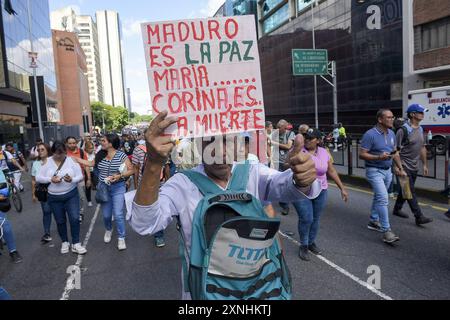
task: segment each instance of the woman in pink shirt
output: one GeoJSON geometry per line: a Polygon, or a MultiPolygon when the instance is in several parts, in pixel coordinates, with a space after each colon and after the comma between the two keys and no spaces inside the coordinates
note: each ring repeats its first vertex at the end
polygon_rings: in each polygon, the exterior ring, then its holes
{"type": "Polygon", "coordinates": [[[319,146],[322,136],[320,132],[316,129],[310,129],[304,134],[305,142],[305,146],[302,152],[309,153],[314,160],[317,174],[317,178],[320,182],[322,187],[322,192],[316,199],[312,200],[307,199],[299,201],[293,204],[296,209],[299,216],[298,228],[300,237],[301,246],[299,252],[299,258],[305,261],[309,261],[309,251],[316,255],[320,255],[321,251],[315,244],[319,228],[319,222],[321,214],[326,204],[328,193],[328,186],[327,175],[335,181],[341,191],[342,198],[346,203],[348,199],[348,193],[340,179],[338,174],[334,166],[329,152],[325,149],[319,146]]]}

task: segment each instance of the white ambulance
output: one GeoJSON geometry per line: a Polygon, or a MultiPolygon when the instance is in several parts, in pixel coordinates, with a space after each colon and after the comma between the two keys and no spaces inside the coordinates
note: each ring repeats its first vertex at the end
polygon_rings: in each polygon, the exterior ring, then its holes
{"type": "Polygon", "coordinates": [[[436,145],[436,153],[441,155],[445,154],[446,146],[446,138],[450,136],[450,86],[443,87],[439,87],[420,90],[410,91],[408,97],[409,101],[408,106],[412,104],[419,104],[430,110],[425,115],[424,121],[421,124],[427,137],[431,131],[432,138],[433,136],[431,143],[436,145]]]}

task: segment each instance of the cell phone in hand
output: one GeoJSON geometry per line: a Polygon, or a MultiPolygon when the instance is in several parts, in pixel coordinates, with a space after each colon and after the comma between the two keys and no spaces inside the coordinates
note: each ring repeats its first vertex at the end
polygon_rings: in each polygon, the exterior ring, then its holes
{"type": "Polygon", "coordinates": [[[402,150],[399,148],[397,148],[397,149],[391,152],[390,155],[392,156],[396,154],[398,152],[402,150]]]}

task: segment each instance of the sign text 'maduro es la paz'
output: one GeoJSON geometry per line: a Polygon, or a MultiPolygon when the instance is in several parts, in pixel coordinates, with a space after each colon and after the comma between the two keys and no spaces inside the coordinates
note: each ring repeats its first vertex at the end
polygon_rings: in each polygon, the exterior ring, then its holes
{"type": "Polygon", "coordinates": [[[255,22],[254,16],[239,16],[153,23],[142,23],[142,29],[152,105],[155,114],[168,109],[169,115],[178,117],[178,122],[165,133],[179,137],[198,137],[258,130],[264,129],[265,116],[255,22]]]}

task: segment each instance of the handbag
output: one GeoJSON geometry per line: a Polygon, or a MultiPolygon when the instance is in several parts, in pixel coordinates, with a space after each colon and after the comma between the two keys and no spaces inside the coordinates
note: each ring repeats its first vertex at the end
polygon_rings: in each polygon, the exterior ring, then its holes
{"type": "Polygon", "coordinates": [[[101,182],[97,185],[97,189],[95,197],[96,202],[100,204],[106,203],[110,201],[109,192],[109,186],[102,182],[101,182]]]}
{"type": "MultiPolygon", "coordinates": [[[[46,184],[37,183],[35,187],[35,189],[34,193],[39,202],[47,202],[48,198],[48,188],[50,185],[50,183],[46,184]]],[[[57,176],[61,170],[64,164],[66,159],[64,159],[64,160],[59,166],[53,177],[57,176]]]]}
{"type": "Polygon", "coordinates": [[[39,202],[47,202],[48,198],[48,188],[50,184],[42,184],[38,183],[35,187],[35,195],[39,202]]]}
{"type": "MultiPolygon", "coordinates": [[[[110,189],[108,185],[102,181],[100,181],[97,186],[97,190],[96,192],[95,199],[98,204],[102,204],[106,203],[110,201],[110,197],[109,193],[110,189]]],[[[108,170],[108,177],[110,173],[111,164],[113,159],[112,159],[109,165],[108,170]]]]}

